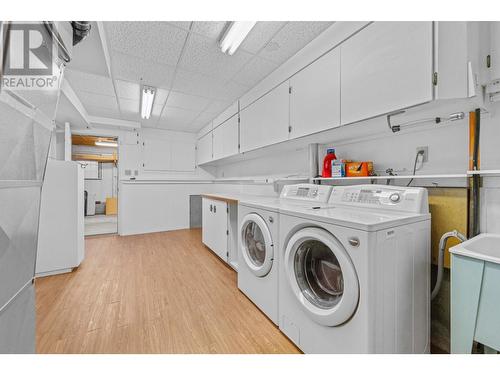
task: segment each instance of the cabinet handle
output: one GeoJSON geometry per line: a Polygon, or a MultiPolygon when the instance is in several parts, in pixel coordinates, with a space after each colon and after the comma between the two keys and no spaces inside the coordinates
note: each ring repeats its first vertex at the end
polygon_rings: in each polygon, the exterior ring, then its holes
{"type": "Polygon", "coordinates": [[[214,211],[212,212],[216,213],[216,206],[214,204],[214,211]]]}
{"type": "Polygon", "coordinates": [[[211,213],[213,210],[213,206],[214,205],[210,204],[210,209],[211,213]]]}

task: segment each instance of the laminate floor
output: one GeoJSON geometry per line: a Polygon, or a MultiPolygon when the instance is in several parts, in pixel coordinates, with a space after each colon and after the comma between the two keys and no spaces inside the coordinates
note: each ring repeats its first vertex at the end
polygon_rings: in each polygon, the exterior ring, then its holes
{"type": "Polygon", "coordinates": [[[236,286],[236,274],[202,244],[200,230],[180,230],[175,231],[123,237],[112,235],[86,238],[86,258],[80,267],[72,273],[36,279],[37,307],[37,353],[300,353],[297,349],[236,286]]]}

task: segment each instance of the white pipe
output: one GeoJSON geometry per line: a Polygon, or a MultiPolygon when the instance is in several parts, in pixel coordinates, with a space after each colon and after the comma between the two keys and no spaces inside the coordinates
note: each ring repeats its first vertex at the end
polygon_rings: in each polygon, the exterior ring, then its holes
{"type": "Polygon", "coordinates": [[[468,240],[465,236],[456,230],[453,231],[445,233],[441,238],[439,243],[438,266],[438,272],[436,282],[431,294],[431,301],[435,298],[439,292],[441,286],[444,269],[444,256],[446,244],[448,239],[452,237],[456,238],[461,242],[468,240]]]}

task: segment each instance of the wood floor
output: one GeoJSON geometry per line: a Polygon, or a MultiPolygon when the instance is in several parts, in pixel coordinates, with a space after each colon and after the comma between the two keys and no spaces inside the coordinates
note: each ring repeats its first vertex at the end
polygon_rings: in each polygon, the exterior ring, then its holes
{"type": "Polygon", "coordinates": [[[86,239],[86,259],[78,270],[70,274],[52,276],[36,280],[37,305],[37,352],[42,353],[299,353],[298,349],[238,290],[236,283],[236,273],[225,265],[211,252],[201,244],[201,234],[199,230],[183,230],[125,237],[105,236],[86,239]]]}

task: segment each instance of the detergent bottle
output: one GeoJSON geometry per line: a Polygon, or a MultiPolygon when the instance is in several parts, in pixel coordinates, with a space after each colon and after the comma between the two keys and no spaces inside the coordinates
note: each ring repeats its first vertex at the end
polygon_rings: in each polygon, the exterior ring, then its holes
{"type": "Polygon", "coordinates": [[[332,177],[332,161],[337,159],[335,153],[335,149],[333,148],[329,148],[328,147],[326,156],[325,156],[323,164],[322,177],[326,178],[331,177],[332,177]]]}

